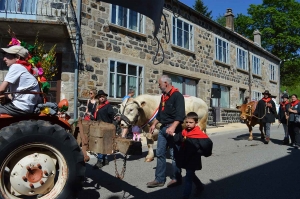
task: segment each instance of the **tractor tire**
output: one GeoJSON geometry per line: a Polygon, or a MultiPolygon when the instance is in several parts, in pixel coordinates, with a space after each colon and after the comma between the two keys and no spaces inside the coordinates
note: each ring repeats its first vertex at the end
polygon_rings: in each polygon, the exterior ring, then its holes
{"type": "Polygon", "coordinates": [[[82,187],[82,183],[84,179],[85,171],[85,165],[82,151],[81,150],[72,134],[67,132],[64,128],[56,124],[52,124],[42,120],[30,120],[14,123],[9,126],[5,127],[0,130],[0,184],[0,199],[17,199],[21,198],[32,199],[72,199],[76,198],[77,193],[82,187]]]}

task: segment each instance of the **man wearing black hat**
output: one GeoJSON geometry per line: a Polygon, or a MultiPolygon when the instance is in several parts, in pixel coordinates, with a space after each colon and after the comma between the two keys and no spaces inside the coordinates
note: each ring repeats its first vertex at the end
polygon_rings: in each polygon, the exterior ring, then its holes
{"type": "Polygon", "coordinates": [[[260,100],[259,100],[255,110],[254,114],[258,119],[262,121],[264,127],[265,137],[264,143],[267,144],[269,143],[270,139],[270,131],[271,123],[273,123],[275,122],[276,114],[277,116],[276,108],[275,104],[271,97],[272,96],[268,90],[265,90],[262,94],[265,96],[260,100]]]}
{"type": "Polygon", "coordinates": [[[282,124],[284,131],[285,137],[284,135],[283,144],[289,145],[289,138],[287,122],[287,106],[289,103],[289,98],[288,94],[283,94],[281,98],[282,98],[282,102],[280,104],[278,115],[278,120],[280,124],[282,124]]]}

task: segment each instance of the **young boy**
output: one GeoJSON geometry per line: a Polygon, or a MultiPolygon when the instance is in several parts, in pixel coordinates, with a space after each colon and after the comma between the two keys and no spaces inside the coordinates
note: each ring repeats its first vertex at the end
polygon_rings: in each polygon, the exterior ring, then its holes
{"type": "Polygon", "coordinates": [[[183,194],[183,199],[188,199],[191,193],[192,189],[192,183],[196,184],[196,194],[194,195],[198,195],[204,190],[204,186],[200,180],[195,174],[195,170],[202,170],[201,156],[205,156],[207,157],[211,155],[212,147],[212,142],[205,133],[201,130],[199,126],[197,126],[198,120],[198,116],[195,112],[191,112],[187,114],[185,122],[187,127],[183,130],[181,135],[179,134],[174,135],[175,142],[181,142],[181,146],[176,161],[178,168],[186,168],[186,176],[183,194]]]}

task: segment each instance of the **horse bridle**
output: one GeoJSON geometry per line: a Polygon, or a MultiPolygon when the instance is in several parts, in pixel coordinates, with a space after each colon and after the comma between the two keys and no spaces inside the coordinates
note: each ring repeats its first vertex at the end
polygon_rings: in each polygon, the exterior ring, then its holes
{"type": "Polygon", "coordinates": [[[124,107],[122,113],[120,113],[120,117],[121,121],[124,121],[129,127],[135,124],[136,124],[137,121],[139,116],[139,113],[137,114],[133,121],[130,121],[129,118],[124,115],[125,110],[127,105],[129,105],[135,103],[135,102],[127,104],[127,102],[129,98],[127,98],[126,101],[125,101],[120,105],[124,107]],[[122,104],[125,103],[125,105],[122,104]]]}

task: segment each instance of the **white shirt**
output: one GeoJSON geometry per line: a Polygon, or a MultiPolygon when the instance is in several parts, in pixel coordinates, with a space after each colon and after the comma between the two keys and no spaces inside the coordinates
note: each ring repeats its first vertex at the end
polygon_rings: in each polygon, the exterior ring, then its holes
{"type": "MultiPolygon", "coordinates": [[[[4,80],[5,81],[9,82],[10,84],[9,83],[10,92],[23,91],[34,91],[38,92],[40,91],[38,82],[36,78],[31,74],[28,71],[23,65],[17,64],[12,64],[9,68],[9,70],[4,80]]],[[[38,94],[26,94],[14,93],[16,94],[12,94],[12,103],[18,108],[24,111],[32,113],[34,110],[34,108],[37,104],[40,97],[38,94]]]]}

